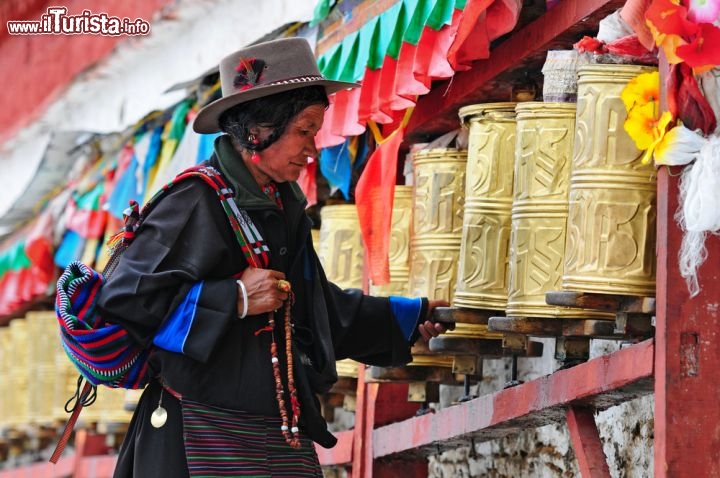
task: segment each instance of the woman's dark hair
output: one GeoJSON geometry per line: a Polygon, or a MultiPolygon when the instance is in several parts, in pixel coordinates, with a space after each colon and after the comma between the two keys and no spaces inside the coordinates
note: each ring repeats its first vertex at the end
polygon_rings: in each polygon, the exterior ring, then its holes
{"type": "Polygon", "coordinates": [[[290,90],[249,101],[235,106],[223,112],[219,118],[219,126],[221,131],[229,135],[242,147],[251,151],[262,151],[276,141],[284,132],[290,121],[303,110],[309,106],[319,104],[327,107],[329,103],[324,87],[318,86],[311,86],[290,90]],[[267,127],[273,129],[268,138],[258,144],[253,144],[248,140],[251,129],[257,126],[267,127]]]}

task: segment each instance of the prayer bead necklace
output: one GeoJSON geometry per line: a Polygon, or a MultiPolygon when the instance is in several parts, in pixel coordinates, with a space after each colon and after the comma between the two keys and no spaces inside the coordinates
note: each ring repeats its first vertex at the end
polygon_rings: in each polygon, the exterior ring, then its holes
{"type": "Polygon", "coordinates": [[[275,382],[276,397],[282,422],[281,431],[286,441],[291,447],[300,448],[300,443],[298,422],[300,414],[300,405],[294,380],[292,348],[292,329],[291,308],[293,295],[290,291],[290,295],[284,304],[283,310],[284,314],[285,346],[287,365],[287,371],[288,391],[291,403],[292,421],[289,420],[284,396],[284,388],[281,376],[275,336],[275,312],[269,312],[268,317],[268,325],[255,334],[267,330],[271,332],[271,343],[270,348],[272,365],[275,382]]]}

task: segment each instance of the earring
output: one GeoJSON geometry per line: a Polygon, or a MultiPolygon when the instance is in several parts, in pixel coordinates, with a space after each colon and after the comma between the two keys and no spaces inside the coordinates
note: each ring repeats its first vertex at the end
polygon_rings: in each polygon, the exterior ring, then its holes
{"type": "MultiPolygon", "coordinates": [[[[258,138],[253,134],[251,133],[248,137],[248,141],[253,145],[257,146],[260,142],[258,138]]],[[[259,154],[257,151],[253,151],[252,156],[251,154],[251,159],[253,163],[257,164],[260,160],[261,159],[259,154]]]]}

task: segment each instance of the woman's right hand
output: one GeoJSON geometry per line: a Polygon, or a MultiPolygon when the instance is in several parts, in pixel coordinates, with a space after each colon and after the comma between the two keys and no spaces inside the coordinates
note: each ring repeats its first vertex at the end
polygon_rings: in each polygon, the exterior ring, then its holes
{"type": "MultiPolygon", "coordinates": [[[[280,281],[285,279],[285,274],[279,271],[268,269],[262,269],[249,267],[242,272],[240,278],[245,286],[247,293],[247,315],[255,315],[270,312],[281,308],[285,300],[288,299],[289,293],[280,289],[278,285],[280,281]]],[[[243,310],[243,295],[238,284],[238,298],[237,302],[238,314],[239,316],[243,310]]]]}

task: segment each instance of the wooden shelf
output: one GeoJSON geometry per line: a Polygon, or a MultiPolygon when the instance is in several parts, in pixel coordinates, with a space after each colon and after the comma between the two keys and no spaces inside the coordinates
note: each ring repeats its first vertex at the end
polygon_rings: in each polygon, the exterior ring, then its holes
{"type": "Polygon", "coordinates": [[[452,79],[435,84],[428,94],[420,98],[407,128],[406,142],[423,142],[459,127],[458,112],[460,107],[471,104],[509,100],[513,82],[524,77],[527,72],[538,76],[548,50],[557,49],[570,49],[574,43],[586,35],[596,34],[599,21],[624,4],[623,0],[596,0],[567,1],[559,3],[545,14],[514,33],[492,50],[490,58],[475,62],[470,70],[456,73],[452,79]]]}
{"type": "Polygon", "coordinates": [[[583,337],[622,340],[651,337],[654,331],[651,317],[645,314],[620,314],[615,320],[582,319],[543,317],[491,317],[488,326],[489,330],[496,332],[521,334],[536,337],[583,337]]]}
{"type": "Polygon", "coordinates": [[[567,291],[546,292],[546,303],[550,305],[556,305],[574,308],[580,308],[612,312],[621,312],[655,315],[655,297],[625,296],[609,294],[594,293],[567,291]]]}
{"type": "Polygon", "coordinates": [[[372,434],[373,459],[385,459],[417,454],[426,455],[453,448],[460,443],[469,443],[471,438],[479,442],[516,433],[523,429],[564,421],[567,407],[590,407],[594,409],[605,409],[628,400],[651,393],[653,389],[653,363],[654,345],[652,340],[647,340],[609,355],[596,358],[577,366],[506,389],[446,408],[434,413],[411,418],[403,421],[376,428],[372,434]]]}

